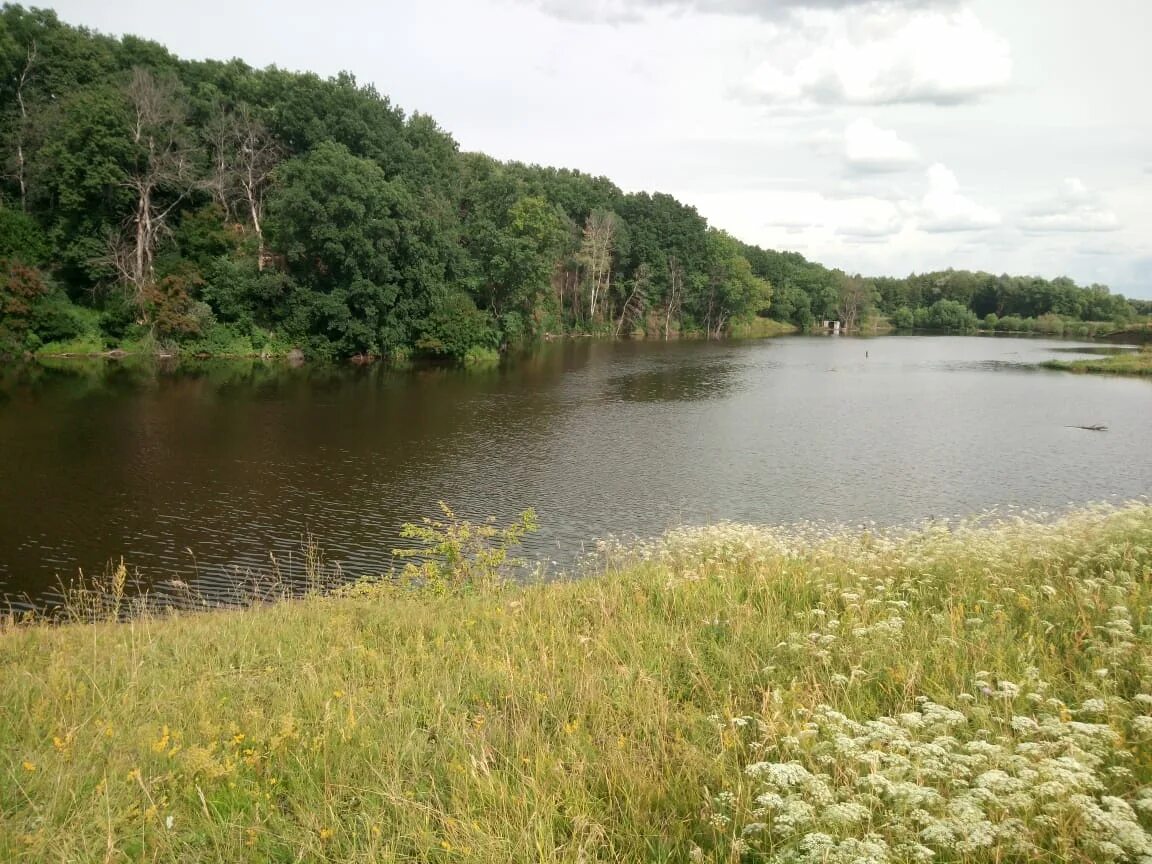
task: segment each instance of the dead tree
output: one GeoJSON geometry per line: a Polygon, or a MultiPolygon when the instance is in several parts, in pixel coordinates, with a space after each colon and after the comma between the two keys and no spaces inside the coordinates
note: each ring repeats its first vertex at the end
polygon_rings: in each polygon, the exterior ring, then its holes
{"type": "Polygon", "coordinates": [[[591,212],[585,224],[579,259],[586,270],[589,280],[589,321],[594,324],[599,300],[606,296],[611,285],[612,263],[616,230],[616,215],[610,212],[600,210],[591,212]]]}
{"type": "Polygon", "coordinates": [[[619,337],[623,331],[626,323],[630,323],[634,326],[636,322],[642,321],[648,301],[647,293],[650,281],[650,269],[647,263],[642,263],[638,267],[633,279],[630,293],[625,300],[613,335],[619,337]]]}
{"type": "Polygon", "coordinates": [[[25,97],[25,89],[29,84],[37,62],[37,46],[34,40],[28,47],[24,65],[17,78],[15,92],[16,101],[19,113],[18,128],[16,134],[16,180],[19,188],[22,211],[27,209],[27,172],[26,155],[24,151],[25,137],[28,121],[28,112],[25,97]]]}
{"type": "Polygon", "coordinates": [[[208,184],[229,218],[236,218],[236,213],[243,212],[257,239],[257,267],[262,270],[268,261],[263,230],[264,199],[274,170],[283,157],[282,151],[262,122],[247,105],[242,105],[233,111],[219,114],[210,125],[208,134],[212,155],[213,172],[208,184]]]}
{"type": "Polygon", "coordinates": [[[140,310],[145,306],[147,290],[154,280],[154,256],[159,239],[167,229],[168,217],[193,189],[194,181],[189,149],[184,142],[185,111],[173,80],[156,78],[150,71],[136,67],[126,90],[131,113],[130,137],[135,148],[135,163],[123,183],[134,193],[135,205],[126,236],[113,239],[112,257],[124,280],[133,291],[134,299],[140,310]]]}
{"type": "Polygon", "coordinates": [[[684,292],[684,270],[675,256],[670,256],[668,261],[669,269],[669,289],[666,297],[665,310],[664,337],[666,341],[670,338],[670,323],[674,315],[678,314],[683,302],[684,292]]]}

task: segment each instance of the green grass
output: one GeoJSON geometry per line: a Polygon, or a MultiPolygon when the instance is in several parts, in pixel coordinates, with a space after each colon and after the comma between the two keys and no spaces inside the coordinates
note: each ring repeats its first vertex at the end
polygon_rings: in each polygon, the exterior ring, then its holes
{"type": "Polygon", "coordinates": [[[1138,352],[1118,354],[1099,359],[1069,361],[1051,360],[1040,365],[1046,368],[1078,373],[1132,376],[1152,376],[1152,347],[1146,346],[1138,352]]]}
{"type": "Polygon", "coordinates": [[[774,319],[757,316],[747,319],[743,319],[733,322],[730,334],[735,338],[768,338],[795,333],[799,330],[795,325],[785,322],[781,322],[774,319]]]}
{"type": "Polygon", "coordinates": [[[86,336],[64,341],[56,341],[47,343],[39,347],[34,354],[38,356],[47,357],[67,355],[92,356],[102,354],[107,350],[101,338],[97,336],[86,336]]]}
{"type": "Polygon", "coordinates": [[[63,626],[8,623],[0,641],[0,861],[332,862],[851,861],[1042,862],[1147,861],[1152,745],[1152,506],[1080,511],[1054,522],[1013,519],[988,526],[930,527],[906,534],[726,526],[678,532],[659,543],[606,551],[588,578],[460,597],[370,583],[352,592],[248,609],[63,626]],[[925,799],[915,808],[900,803],[909,788],[925,799]]]}

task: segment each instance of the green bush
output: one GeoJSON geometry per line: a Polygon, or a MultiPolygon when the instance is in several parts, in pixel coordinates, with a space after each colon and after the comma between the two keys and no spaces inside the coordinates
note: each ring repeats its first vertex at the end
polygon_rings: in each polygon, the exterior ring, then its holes
{"type": "Polygon", "coordinates": [[[77,339],[102,343],[99,313],[89,308],[78,306],[62,293],[54,292],[46,295],[33,305],[30,317],[30,327],[41,342],[66,342],[77,339]]]}
{"type": "Polygon", "coordinates": [[[520,545],[524,536],[538,530],[538,522],[533,509],[524,510],[517,520],[504,527],[498,527],[491,522],[475,523],[462,519],[442,500],[439,505],[444,521],[426,517],[419,523],[407,523],[402,526],[400,537],[419,541],[419,548],[394,549],[393,554],[401,558],[420,558],[420,564],[408,562],[401,573],[402,582],[441,594],[460,594],[472,592],[489,592],[504,587],[513,569],[524,564],[522,560],[509,557],[509,550],[520,545]]]}
{"type": "Polygon", "coordinates": [[[185,341],[181,346],[182,352],[199,355],[222,356],[250,356],[257,353],[249,335],[238,328],[227,324],[213,323],[207,327],[203,334],[197,338],[185,341]]]}
{"type": "Polygon", "coordinates": [[[43,264],[48,258],[50,246],[44,233],[32,218],[21,212],[0,206],[0,257],[18,260],[26,264],[35,265],[43,264]]]}
{"type": "Polygon", "coordinates": [[[464,356],[463,361],[464,365],[469,368],[487,368],[499,365],[501,357],[500,353],[496,349],[480,346],[476,346],[468,349],[464,356]]]}
{"type": "Polygon", "coordinates": [[[976,331],[978,324],[978,320],[975,314],[962,303],[952,300],[939,300],[930,307],[918,309],[915,314],[916,326],[923,329],[944,331],[971,332],[976,331]]]}
{"type": "Polygon", "coordinates": [[[915,314],[908,306],[901,306],[894,311],[890,317],[891,324],[898,330],[906,330],[913,329],[916,324],[915,314]]]}
{"type": "Polygon", "coordinates": [[[467,363],[469,356],[485,356],[484,352],[494,353],[499,344],[499,337],[492,324],[491,316],[477,308],[473,300],[467,294],[455,293],[444,300],[421,322],[420,329],[421,334],[416,343],[417,349],[424,353],[467,363]]]}

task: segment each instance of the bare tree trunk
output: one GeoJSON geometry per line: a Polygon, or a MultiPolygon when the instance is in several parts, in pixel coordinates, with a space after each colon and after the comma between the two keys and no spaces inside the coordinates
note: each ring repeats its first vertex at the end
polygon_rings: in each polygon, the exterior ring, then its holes
{"type": "Polygon", "coordinates": [[[673,315],[679,308],[683,291],[683,272],[676,258],[672,257],[669,261],[670,285],[665,317],[664,336],[666,342],[670,337],[670,322],[673,315]]]}
{"type": "Polygon", "coordinates": [[[586,220],[579,258],[584,261],[589,271],[590,281],[589,315],[590,323],[595,323],[599,299],[607,296],[611,281],[612,260],[616,223],[616,216],[611,212],[593,211],[586,220]]]}
{"type": "Polygon", "coordinates": [[[257,266],[261,272],[269,261],[262,226],[264,195],[274,169],[281,159],[282,153],[258,117],[253,116],[248,106],[242,106],[231,112],[217,114],[211,123],[208,142],[213,151],[213,176],[207,183],[221,203],[228,218],[233,218],[233,212],[246,212],[257,241],[257,266]]]}
{"type": "Polygon", "coordinates": [[[21,206],[22,211],[26,211],[27,205],[26,159],[24,151],[24,138],[27,121],[27,108],[24,98],[24,89],[31,75],[37,59],[37,47],[34,40],[28,50],[25,65],[17,81],[16,96],[20,114],[20,128],[17,134],[16,146],[17,164],[17,180],[20,192],[21,206]]]}
{"type": "MultiPolygon", "coordinates": [[[[136,68],[127,89],[127,95],[134,113],[130,136],[136,148],[136,164],[125,183],[135,193],[136,205],[131,227],[133,250],[129,259],[114,251],[114,256],[130,262],[126,268],[118,267],[132,289],[141,321],[146,317],[145,304],[147,290],[154,280],[154,253],[170,213],[189,193],[193,186],[189,161],[180,141],[184,118],[184,107],[178,102],[174,86],[169,82],[159,81],[147,70],[136,68]],[[171,200],[162,210],[156,195],[162,191],[170,192],[171,200]]],[[[114,249],[120,245],[114,241],[114,249]]]]}

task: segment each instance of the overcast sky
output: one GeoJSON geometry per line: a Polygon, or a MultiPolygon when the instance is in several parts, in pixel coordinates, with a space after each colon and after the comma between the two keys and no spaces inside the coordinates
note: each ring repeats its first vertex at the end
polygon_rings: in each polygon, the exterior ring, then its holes
{"type": "Polygon", "coordinates": [[[1100,281],[1133,296],[1152,297],[1152,112],[1147,88],[1152,81],[1152,0],[677,0],[360,0],[196,0],[58,0],[51,4],[64,20],[116,35],[131,32],[160,41],[185,58],[241,58],[256,66],[274,65],[331,74],[346,68],[405,108],[431,114],[469,150],[607,175],[626,190],[666,191],[697,207],[712,223],[751,243],[798,251],[822,263],[868,274],[898,274],[950,266],[1100,281]]]}

